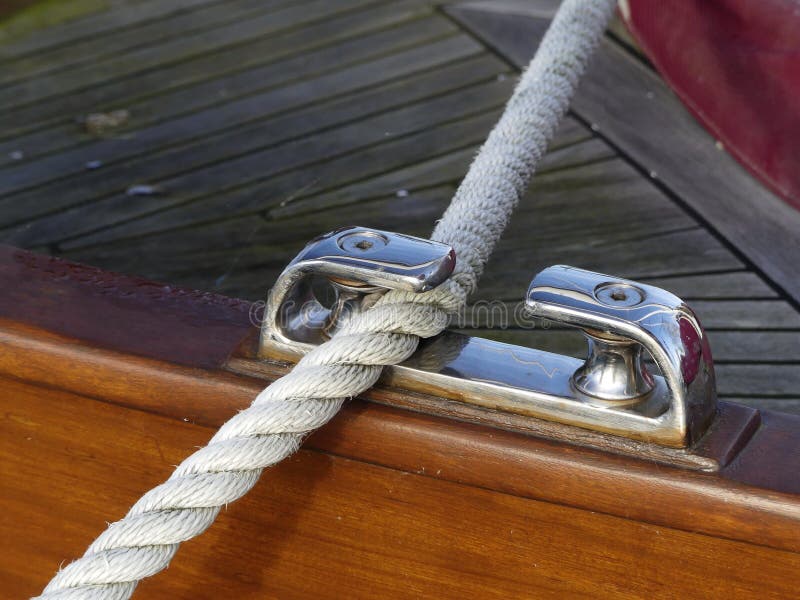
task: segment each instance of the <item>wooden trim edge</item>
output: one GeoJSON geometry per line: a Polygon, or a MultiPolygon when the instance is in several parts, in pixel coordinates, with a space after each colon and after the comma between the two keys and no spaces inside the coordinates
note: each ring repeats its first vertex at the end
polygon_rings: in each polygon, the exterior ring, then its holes
{"type": "MultiPolygon", "coordinates": [[[[662,526],[792,551],[800,553],[800,503],[795,495],[767,491],[720,477],[660,465],[483,426],[410,412],[355,399],[327,426],[308,439],[306,447],[356,460],[510,494],[570,506],[662,526]]],[[[261,381],[216,369],[192,368],[95,347],[32,326],[0,319],[0,374],[44,386],[55,387],[105,401],[215,428],[248,403],[264,387],[261,381]]],[[[380,401],[379,392],[372,391],[366,397],[380,401]]]]}

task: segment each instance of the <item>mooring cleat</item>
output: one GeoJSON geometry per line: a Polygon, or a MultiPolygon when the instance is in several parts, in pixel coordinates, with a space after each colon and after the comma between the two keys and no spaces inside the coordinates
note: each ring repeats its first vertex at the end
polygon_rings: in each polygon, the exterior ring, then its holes
{"type": "Polygon", "coordinates": [[[328,339],[346,316],[359,309],[365,296],[394,289],[420,293],[430,290],[447,280],[455,267],[455,253],[449,245],[406,235],[361,227],[345,227],[314,238],[283,271],[268,296],[261,330],[260,353],[265,353],[270,345],[280,345],[285,350],[303,353],[328,339]]]}
{"type": "Polygon", "coordinates": [[[575,411],[576,416],[590,423],[596,420],[607,430],[675,446],[687,446],[699,439],[714,416],[716,409],[716,392],[713,362],[707,336],[694,312],[678,297],[660,288],[567,266],[553,266],[539,273],[532,282],[527,293],[526,304],[531,314],[558,324],[581,329],[587,338],[589,348],[586,361],[569,376],[575,404],[582,409],[575,411]],[[645,357],[652,359],[661,375],[650,374],[644,362],[645,357]]]}
{"type": "MultiPolygon", "coordinates": [[[[404,363],[385,369],[385,376],[392,386],[439,396],[492,411],[530,417],[673,448],[688,448],[704,434],[716,412],[714,368],[706,335],[696,316],[684,302],[664,289],[566,266],[553,266],[536,275],[524,300],[528,314],[556,325],[582,329],[589,343],[586,360],[449,332],[422,342],[418,351],[404,363]]],[[[395,288],[421,293],[446,281],[456,264],[453,250],[445,244],[388,232],[350,226],[321,236],[311,241],[282,273],[269,295],[261,331],[259,356],[293,360],[329,338],[350,314],[360,310],[369,296],[395,288]]]]}

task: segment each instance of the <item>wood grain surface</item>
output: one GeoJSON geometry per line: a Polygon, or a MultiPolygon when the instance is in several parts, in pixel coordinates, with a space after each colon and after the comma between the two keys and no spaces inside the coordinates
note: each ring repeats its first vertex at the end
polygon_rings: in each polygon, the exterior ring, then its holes
{"type": "MultiPolygon", "coordinates": [[[[677,597],[790,598],[797,588],[800,554],[709,537],[538,501],[314,451],[305,450],[265,474],[250,495],[228,507],[205,535],[184,545],[167,571],[144,582],[137,593],[143,598],[287,598],[463,598],[673,598],[677,597]]],[[[65,558],[78,556],[108,520],[120,518],[142,491],[161,482],[192,447],[204,443],[213,432],[207,428],[58,391],[1,380],[0,475],[4,483],[0,515],[0,532],[14,552],[3,551],[0,572],[4,596],[22,598],[37,592],[65,558]]]]}

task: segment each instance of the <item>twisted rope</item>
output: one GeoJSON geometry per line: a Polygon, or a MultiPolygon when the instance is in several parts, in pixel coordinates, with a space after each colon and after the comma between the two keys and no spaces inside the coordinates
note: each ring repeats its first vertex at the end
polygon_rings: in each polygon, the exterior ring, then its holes
{"type": "Polygon", "coordinates": [[[251,406],[227,421],[206,445],[182,462],[167,481],[143,495],[122,520],[110,525],[89,547],[83,556],[58,572],[38,598],[51,600],[128,599],[139,581],[166,568],[181,542],[201,534],[214,521],[221,507],[240,498],[255,485],[263,469],[284,460],[299,448],[304,437],[334,418],[345,400],[363,392],[376,382],[384,365],[400,364],[416,350],[420,338],[435,336],[446,327],[449,315],[463,307],[529,181],[573,95],[578,82],[613,10],[614,0],[565,0],[501,117],[482,148],[431,238],[454,246],[458,259],[453,277],[438,288],[425,294],[391,291],[383,296],[368,310],[355,315],[329,341],[311,351],[286,375],[258,394],[251,406]]]}

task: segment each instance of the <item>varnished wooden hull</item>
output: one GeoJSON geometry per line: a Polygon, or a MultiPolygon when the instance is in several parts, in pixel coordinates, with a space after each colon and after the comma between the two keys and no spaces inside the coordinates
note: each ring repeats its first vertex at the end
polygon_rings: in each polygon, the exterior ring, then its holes
{"type": "MultiPolygon", "coordinates": [[[[296,456],[266,473],[253,493],[228,508],[206,534],[184,545],[167,571],[141,584],[140,598],[272,597],[276,598],[543,597],[673,598],[678,597],[794,597],[800,583],[800,483],[797,478],[800,419],[766,412],[751,442],[728,467],[714,474],[676,468],[481,425],[412,412],[385,405],[398,392],[380,388],[351,403],[296,456]]],[[[252,332],[248,304],[175,289],[5,248],[0,261],[0,279],[3,285],[0,365],[3,413],[0,447],[4,490],[0,503],[2,536],[7,542],[0,579],[4,595],[19,597],[36,593],[64,560],[78,556],[109,521],[118,519],[144,491],[164,480],[179,461],[211,436],[216,426],[250,401],[265,382],[233,373],[226,365],[252,332]]],[[[273,365],[275,377],[285,367],[273,365]]]]}

